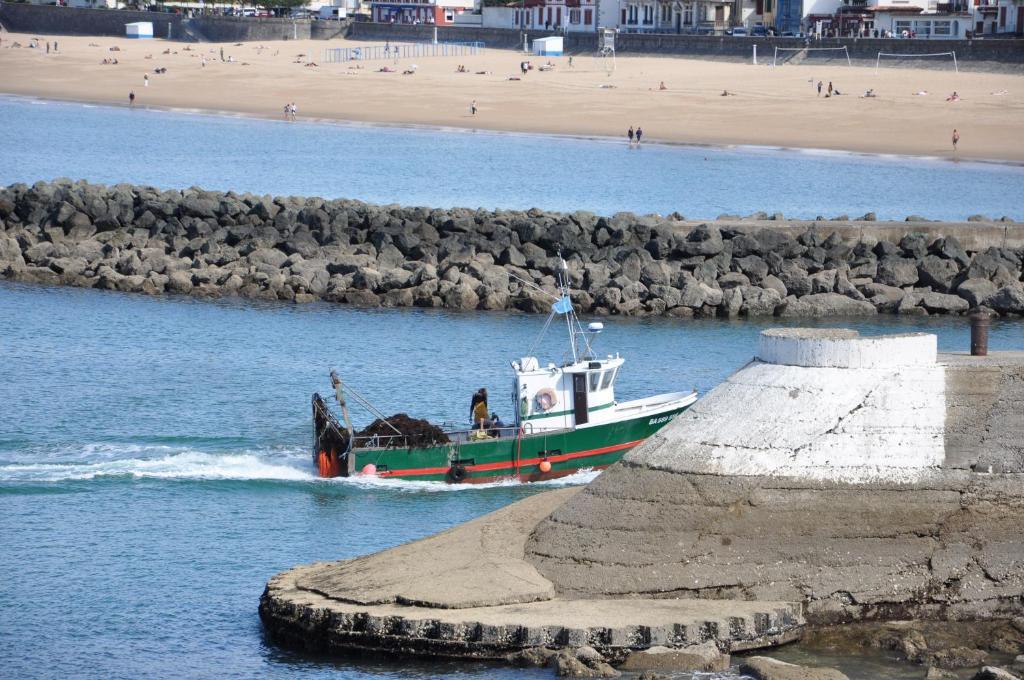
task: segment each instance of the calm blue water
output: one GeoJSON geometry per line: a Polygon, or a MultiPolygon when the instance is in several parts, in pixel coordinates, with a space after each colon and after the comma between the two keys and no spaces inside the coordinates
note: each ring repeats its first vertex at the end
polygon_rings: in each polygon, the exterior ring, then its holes
{"type": "MultiPolygon", "coordinates": [[[[304,306],[149,297],[87,290],[27,286],[0,282],[0,603],[0,676],[13,678],[140,677],[548,678],[550,672],[513,670],[484,665],[363,659],[323,660],[287,653],[265,643],[255,607],[267,577],[296,564],[363,554],[435,532],[551,486],[450,487],[424,483],[370,483],[314,479],[308,455],[310,392],[328,390],[327,370],[333,366],[388,414],[400,410],[436,419],[461,418],[473,390],[486,385],[496,400],[510,381],[508,362],[529,347],[544,319],[506,314],[458,314],[427,310],[361,310],[323,304],[304,306]]],[[[694,386],[705,391],[752,357],[758,331],[776,321],[750,322],[609,319],[599,347],[627,358],[618,393],[625,398],[694,386]]],[[[970,334],[963,319],[899,319],[886,317],[849,324],[865,332],[924,330],[936,332],[944,349],[966,349],[970,334]]],[[[1024,330],[1019,322],[993,324],[991,347],[1024,349],[1024,330]]],[[[553,334],[539,354],[559,359],[563,338],[553,334]]],[[[875,667],[854,677],[881,677],[875,667]]],[[[367,423],[368,413],[355,412],[357,422],[367,423]]]]}
{"type": "Polygon", "coordinates": [[[676,210],[690,218],[709,219],[723,213],[782,212],[788,217],[858,216],[873,210],[884,220],[918,214],[933,219],[963,219],[975,213],[1024,219],[1024,167],[1001,164],[764,149],[732,149],[647,145],[631,152],[622,141],[464,131],[446,131],[336,124],[299,123],[0,98],[0,184],[66,177],[107,183],[128,182],[171,188],[196,186],[282,195],[311,195],[413,205],[592,211],[609,215],[618,211],[667,214],[676,210]]]}

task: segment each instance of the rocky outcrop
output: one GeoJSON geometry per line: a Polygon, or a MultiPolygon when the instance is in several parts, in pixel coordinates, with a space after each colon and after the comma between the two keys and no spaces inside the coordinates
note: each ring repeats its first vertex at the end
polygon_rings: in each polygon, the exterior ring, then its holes
{"type": "MultiPolygon", "coordinates": [[[[1010,225],[999,225],[1000,245],[964,246],[954,235],[923,225],[860,224],[856,229],[835,221],[798,223],[781,219],[687,222],[679,216],[595,215],[586,212],[494,211],[368,205],[357,201],[261,196],[190,189],[164,191],[148,187],[60,181],[0,188],[0,274],[6,279],[157,294],[224,295],[301,302],[320,300],[370,306],[547,312],[561,255],[566,259],[576,308],[592,314],[693,316],[819,316],[876,314],[959,314],[983,306],[998,314],[1024,315],[1023,234],[1006,239],[1010,225]]],[[[949,226],[966,239],[996,225],[971,224],[974,232],[949,226]]]]}

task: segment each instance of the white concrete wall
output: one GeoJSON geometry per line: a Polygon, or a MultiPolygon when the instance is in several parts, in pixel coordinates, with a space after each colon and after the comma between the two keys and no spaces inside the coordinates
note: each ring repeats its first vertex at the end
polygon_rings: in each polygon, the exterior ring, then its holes
{"type": "Polygon", "coordinates": [[[697,404],[654,437],[626,457],[629,461],[661,469],[705,474],[786,476],[850,482],[918,480],[940,466],[944,460],[945,408],[945,369],[936,363],[935,336],[922,334],[869,338],[816,336],[813,332],[794,333],[791,337],[769,330],[755,360],[699,400],[697,404]]]}
{"type": "Polygon", "coordinates": [[[514,21],[514,9],[507,7],[487,7],[485,6],[482,11],[482,26],[485,28],[491,28],[512,29],[519,28],[514,21]]]}
{"type": "Polygon", "coordinates": [[[841,0],[805,0],[803,7],[803,14],[805,17],[811,14],[819,15],[824,14],[834,14],[841,4],[841,0]]]}

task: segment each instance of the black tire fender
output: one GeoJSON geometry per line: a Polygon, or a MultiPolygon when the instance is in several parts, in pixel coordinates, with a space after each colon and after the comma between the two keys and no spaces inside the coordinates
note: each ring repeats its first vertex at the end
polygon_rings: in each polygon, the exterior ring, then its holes
{"type": "Polygon", "coordinates": [[[448,476],[451,481],[456,483],[464,481],[468,475],[468,470],[462,465],[456,464],[451,466],[448,472],[448,476]]]}

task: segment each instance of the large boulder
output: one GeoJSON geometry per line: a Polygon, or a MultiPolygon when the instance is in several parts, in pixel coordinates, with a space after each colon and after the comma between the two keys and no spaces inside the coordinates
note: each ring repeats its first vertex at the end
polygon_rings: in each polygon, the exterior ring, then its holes
{"type": "Polygon", "coordinates": [[[970,308],[970,304],[964,298],[954,295],[935,292],[926,292],[921,297],[920,306],[924,307],[929,313],[960,313],[965,312],[970,308]]]}
{"type": "Polygon", "coordinates": [[[918,277],[921,284],[928,286],[941,293],[950,291],[954,278],[959,274],[959,267],[955,261],[948,259],[943,259],[935,255],[926,255],[918,264],[918,277]]]}
{"type": "Polygon", "coordinates": [[[919,278],[918,268],[915,260],[901,257],[885,257],[879,261],[876,279],[878,283],[896,287],[902,287],[916,284],[919,278]]]}
{"type": "Polygon", "coordinates": [[[756,656],[745,659],[740,666],[740,672],[757,680],[849,680],[847,676],[836,669],[801,666],[784,662],[769,657],[756,656]]]}
{"type": "Polygon", "coordinates": [[[860,316],[876,314],[876,307],[870,302],[857,300],[837,293],[820,293],[800,297],[790,296],[786,298],[778,314],[781,317],[820,317],[843,316],[860,316]]]}
{"type": "Polygon", "coordinates": [[[1024,314],[1024,284],[1020,283],[1007,285],[986,297],[984,301],[984,305],[1001,313],[1024,314]]]}
{"type": "Polygon", "coordinates": [[[714,643],[710,642],[683,648],[670,648],[662,646],[656,646],[630,653],[624,662],[618,667],[622,670],[634,671],[651,670],[717,672],[727,670],[730,665],[730,655],[722,653],[714,643]]]}
{"type": "Polygon", "coordinates": [[[783,300],[776,290],[762,288],[758,286],[748,285],[739,288],[742,294],[742,303],[741,312],[748,316],[769,316],[774,315],[776,309],[783,300]]]}
{"type": "Polygon", "coordinates": [[[985,299],[997,291],[997,286],[986,278],[971,278],[961,283],[957,288],[956,293],[966,301],[971,308],[977,307],[983,304],[985,299]]]}
{"type": "Polygon", "coordinates": [[[691,230],[681,242],[677,242],[675,247],[684,254],[690,256],[700,255],[705,256],[712,256],[722,252],[724,248],[724,242],[720,231],[715,225],[702,224],[691,230]]]}

